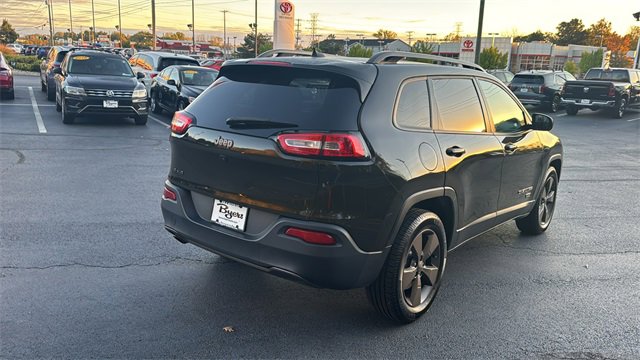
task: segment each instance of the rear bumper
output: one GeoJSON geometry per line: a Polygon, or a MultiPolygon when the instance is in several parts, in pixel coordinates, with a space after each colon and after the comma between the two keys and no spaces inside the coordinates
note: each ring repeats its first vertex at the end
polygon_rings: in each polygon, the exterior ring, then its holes
{"type": "Polygon", "coordinates": [[[167,181],[165,185],[176,193],[177,201],[163,199],[161,205],[166,229],[178,240],[185,243],[191,243],[207,250],[232,259],[277,276],[304,283],[311,286],[336,289],[347,289],[364,287],[374,281],[383,265],[386,257],[386,252],[365,252],[359,249],[347,231],[340,227],[333,225],[280,217],[259,233],[242,233],[216,225],[201,217],[196,209],[190,192],[174,185],[167,181]],[[327,246],[309,244],[284,234],[288,227],[295,227],[331,233],[337,241],[337,245],[327,246]]]}
{"type": "Polygon", "coordinates": [[[570,105],[578,107],[605,107],[612,108],[616,106],[616,102],[615,100],[605,101],[591,101],[588,103],[582,103],[581,100],[583,99],[566,99],[562,98],[562,103],[566,105],[570,105]]]}
{"type": "Polygon", "coordinates": [[[533,105],[539,105],[545,103],[547,103],[551,101],[551,99],[546,99],[548,98],[544,95],[532,93],[527,93],[515,92],[516,97],[517,97],[522,104],[533,105]]]}

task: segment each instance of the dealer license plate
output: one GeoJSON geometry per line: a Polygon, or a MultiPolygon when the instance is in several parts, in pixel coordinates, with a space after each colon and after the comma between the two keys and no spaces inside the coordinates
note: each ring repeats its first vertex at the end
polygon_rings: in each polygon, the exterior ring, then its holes
{"type": "Polygon", "coordinates": [[[590,100],[588,99],[581,99],[581,103],[584,104],[589,104],[590,102],[590,100]]]}
{"type": "Polygon", "coordinates": [[[106,108],[118,108],[118,101],[116,100],[104,100],[103,103],[103,107],[106,108]]]}
{"type": "Polygon", "coordinates": [[[244,232],[248,213],[248,208],[240,205],[225,201],[214,199],[213,212],[212,210],[211,221],[223,226],[244,232]]]}
{"type": "Polygon", "coordinates": [[[528,88],[521,88],[520,91],[523,92],[528,92],[528,88]]]}

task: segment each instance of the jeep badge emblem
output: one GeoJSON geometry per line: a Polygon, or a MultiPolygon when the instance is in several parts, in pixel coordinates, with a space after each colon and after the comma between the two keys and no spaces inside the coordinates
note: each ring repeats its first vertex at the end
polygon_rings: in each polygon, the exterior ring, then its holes
{"type": "Polygon", "coordinates": [[[234,144],[233,140],[229,139],[226,139],[220,136],[218,138],[213,140],[212,142],[214,146],[221,147],[221,148],[230,149],[232,148],[234,144]]]}

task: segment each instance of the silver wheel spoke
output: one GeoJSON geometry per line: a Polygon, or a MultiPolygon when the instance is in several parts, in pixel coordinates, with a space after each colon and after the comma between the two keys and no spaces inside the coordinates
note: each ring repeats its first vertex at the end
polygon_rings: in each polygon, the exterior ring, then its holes
{"type": "Polygon", "coordinates": [[[547,203],[553,203],[555,199],[555,191],[550,191],[552,192],[548,193],[546,199],[547,203]]]}
{"type": "Polygon", "coordinates": [[[403,269],[402,279],[401,281],[402,289],[403,291],[408,289],[413,286],[413,281],[416,276],[417,272],[417,267],[409,267],[411,268],[407,268],[403,269]]]}
{"type": "Polygon", "coordinates": [[[432,286],[436,283],[438,272],[438,268],[435,266],[424,266],[421,272],[426,276],[429,281],[428,285],[432,286]]]}
{"type": "Polygon", "coordinates": [[[421,279],[420,275],[413,279],[410,298],[411,305],[415,307],[416,306],[420,305],[422,289],[421,279]]]}
{"type": "Polygon", "coordinates": [[[424,255],[424,259],[422,260],[425,260],[431,257],[438,248],[439,246],[438,240],[434,233],[432,233],[428,235],[426,243],[422,251],[423,251],[424,255]]]}
{"type": "Polygon", "coordinates": [[[411,248],[414,254],[418,257],[419,257],[423,247],[422,244],[422,232],[415,237],[415,238],[412,243],[411,248]]]}

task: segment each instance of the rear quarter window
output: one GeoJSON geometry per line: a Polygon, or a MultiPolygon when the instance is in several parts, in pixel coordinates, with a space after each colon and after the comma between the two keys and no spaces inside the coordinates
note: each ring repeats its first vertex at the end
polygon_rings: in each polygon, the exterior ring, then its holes
{"type": "Polygon", "coordinates": [[[396,126],[403,129],[411,129],[415,130],[428,129],[431,127],[430,120],[430,115],[429,100],[427,86],[427,82],[425,78],[413,79],[406,82],[402,85],[399,97],[396,105],[395,118],[396,126]]]}

